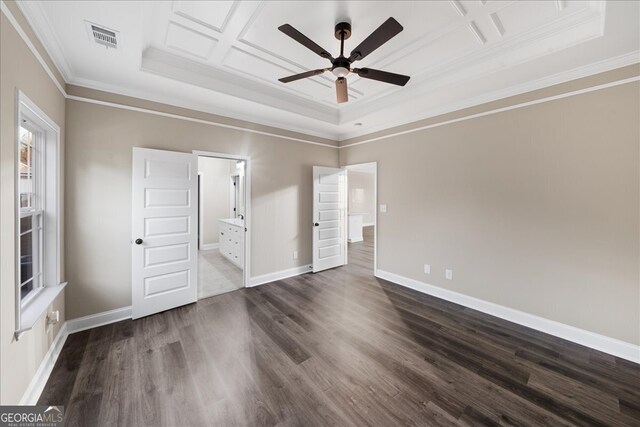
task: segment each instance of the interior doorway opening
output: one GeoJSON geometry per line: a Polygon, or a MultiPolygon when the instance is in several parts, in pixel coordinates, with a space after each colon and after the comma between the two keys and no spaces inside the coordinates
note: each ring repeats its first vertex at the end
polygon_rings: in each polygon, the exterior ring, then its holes
{"type": "Polygon", "coordinates": [[[356,261],[361,265],[371,269],[374,274],[377,268],[377,229],[378,225],[377,210],[377,162],[346,165],[347,176],[347,252],[349,263],[356,261]]]}
{"type": "Polygon", "coordinates": [[[210,153],[198,153],[198,160],[198,299],[208,298],[245,287],[247,278],[247,246],[246,242],[247,202],[247,169],[248,159],[238,156],[210,153]]]}

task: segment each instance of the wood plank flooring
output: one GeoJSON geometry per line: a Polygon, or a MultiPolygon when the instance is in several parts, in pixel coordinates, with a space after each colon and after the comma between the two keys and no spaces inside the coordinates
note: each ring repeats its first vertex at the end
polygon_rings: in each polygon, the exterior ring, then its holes
{"type": "Polygon", "coordinates": [[[640,365],[614,357],[374,278],[372,232],[368,229],[364,242],[350,245],[348,266],[316,274],[308,274],[254,288],[239,290],[135,321],[125,321],[70,335],[38,403],[66,405],[66,426],[278,426],[370,425],[381,426],[416,425],[440,426],[463,425],[586,425],[593,426],[640,425],[640,365]]]}

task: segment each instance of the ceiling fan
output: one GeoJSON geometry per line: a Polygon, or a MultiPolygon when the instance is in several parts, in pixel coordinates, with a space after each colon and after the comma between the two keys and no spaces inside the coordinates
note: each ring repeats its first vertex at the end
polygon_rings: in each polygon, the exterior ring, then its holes
{"type": "Polygon", "coordinates": [[[404,86],[410,78],[409,76],[392,73],[384,71],[366,68],[350,68],[353,62],[363,59],[403,30],[402,26],[392,17],[390,17],[354,49],[351,52],[348,58],[344,56],[344,41],[351,36],[351,24],[346,22],[338,23],[335,27],[335,36],[340,42],[340,55],[335,59],[328,52],[289,24],[282,25],[278,29],[318,55],[331,61],[332,67],[313,70],[279,79],[280,82],[287,83],[301,79],[316,76],[330,70],[336,77],[336,88],[337,102],[342,103],[348,101],[347,81],[346,77],[350,72],[357,73],[360,77],[397,85],[404,86]]]}

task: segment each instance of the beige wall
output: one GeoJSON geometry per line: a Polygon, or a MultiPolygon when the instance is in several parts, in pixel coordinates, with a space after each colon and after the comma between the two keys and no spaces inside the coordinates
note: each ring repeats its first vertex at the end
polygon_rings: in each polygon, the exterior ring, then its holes
{"type": "Polygon", "coordinates": [[[622,85],[341,149],[340,164],[378,161],[378,202],[388,204],[388,213],[378,215],[378,268],[393,273],[635,344],[640,344],[640,218],[640,82],[622,85]],[[453,268],[454,281],[444,280],[444,268],[453,268]],[[432,274],[423,274],[424,263],[431,264],[432,274]]]}
{"type": "Polygon", "coordinates": [[[231,165],[235,171],[235,161],[206,157],[198,157],[198,166],[200,178],[201,210],[200,227],[201,225],[201,244],[207,245],[218,243],[219,237],[218,219],[230,218],[230,189],[231,165]]]}
{"type": "Polygon", "coordinates": [[[375,175],[371,173],[352,171],[348,171],[348,214],[354,214],[359,213],[363,214],[363,225],[373,225],[375,220],[375,175]],[[360,194],[357,193],[360,189],[360,194]]]}
{"type": "MultiPolygon", "coordinates": [[[[49,309],[60,310],[61,323],[53,327],[46,327],[44,316],[38,321],[33,329],[25,333],[18,342],[14,340],[15,320],[15,300],[17,274],[15,269],[16,257],[15,250],[16,216],[15,179],[17,159],[16,154],[15,116],[16,112],[16,90],[21,90],[53,120],[61,127],[61,143],[64,150],[65,100],[17,32],[3,13],[0,18],[0,187],[0,374],[0,404],[15,404],[19,402],[65,319],[64,293],[57,298],[49,309]]],[[[26,30],[26,23],[13,2],[6,2],[7,6],[26,30]]]]}
{"type": "Polygon", "coordinates": [[[72,318],[131,305],[131,166],[132,146],[188,152],[194,149],[251,156],[252,217],[249,224],[252,232],[251,276],[255,276],[311,264],[311,241],[312,165],[338,166],[338,154],[335,148],[314,145],[248,132],[67,99],[67,159],[66,180],[67,244],[68,262],[67,314],[72,318]],[[293,260],[293,253],[299,250],[299,259],[293,260]]]}
{"type": "MultiPolygon", "coordinates": [[[[424,282],[640,345],[640,186],[639,83],[629,84],[341,149],[340,164],[378,161],[379,202],[389,204],[388,214],[379,214],[379,268],[424,282]],[[444,268],[454,268],[454,281],[444,281],[444,268]],[[432,275],[423,275],[422,264],[431,263],[432,275]]],[[[3,14],[0,27],[0,404],[18,403],[60,327],[45,328],[44,317],[17,342],[13,339],[15,284],[15,92],[20,88],[61,127],[65,183],[65,265],[69,287],[53,304],[65,320],[65,300],[69,319],[131,304],[131,148],[135,146],[188,152],[193,149],[249,155],[252,159],[252,276],[311,263],[311,166],[337,166],[338,150],[254,133],[70,100],[66,101],[3,14]],[[293,260],[292,251],[299,250],[299,260],[293,260]]],[[[336,142],[207,114],[67,85],[69,94],[147,108],[332,145],[336,142]]],[[[449,114],[446,120],[604,83],[601,76],[594,76],[449,114]]],[[[7,0],[7,6],[51,68],[56,81],[65,83],[14,3],[7,0]]],[[[440,122],[446,117],[438,117],[342,142],[347,144],[440,122]]],[[[609,81],[638,75],[637,65],[608,72],[609,81]]]]}

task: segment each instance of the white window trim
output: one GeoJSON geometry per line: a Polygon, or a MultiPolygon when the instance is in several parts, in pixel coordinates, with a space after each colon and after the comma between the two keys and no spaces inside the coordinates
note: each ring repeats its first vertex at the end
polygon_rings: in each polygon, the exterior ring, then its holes
{"type": "Polygon", "coordinates": [[[19,242],[19,224],[21,213],[19,198],[20,172],[16,161],[14,165],[15,171],[15,214],[14,251],[16,255],[14,284],[15,288],[15,337],[17,341],[23,333],[31,329],[68,283],[61,283],[61,250],[62,252],[60,233],[62,224],[60,199],[61,185],[60,163],[61,159],[60,134],[60,127],[21,91],[17,91],[16,102],[15,132],[14,151],[19,156],[18,150],[22,117],[30,118],[46,131],[41,144],[41,150],[44,160],[44,164],[40,171],[42,175],[39,179],[44,187],[44,199],[40,201],[38,208],[46,212],[42,217],[43,236],[41,244],[43,245],[43,258],[42,285],[40,289],[29,297],[27,301],[21,301],[19,277],[20,265],[19,242]]]}

